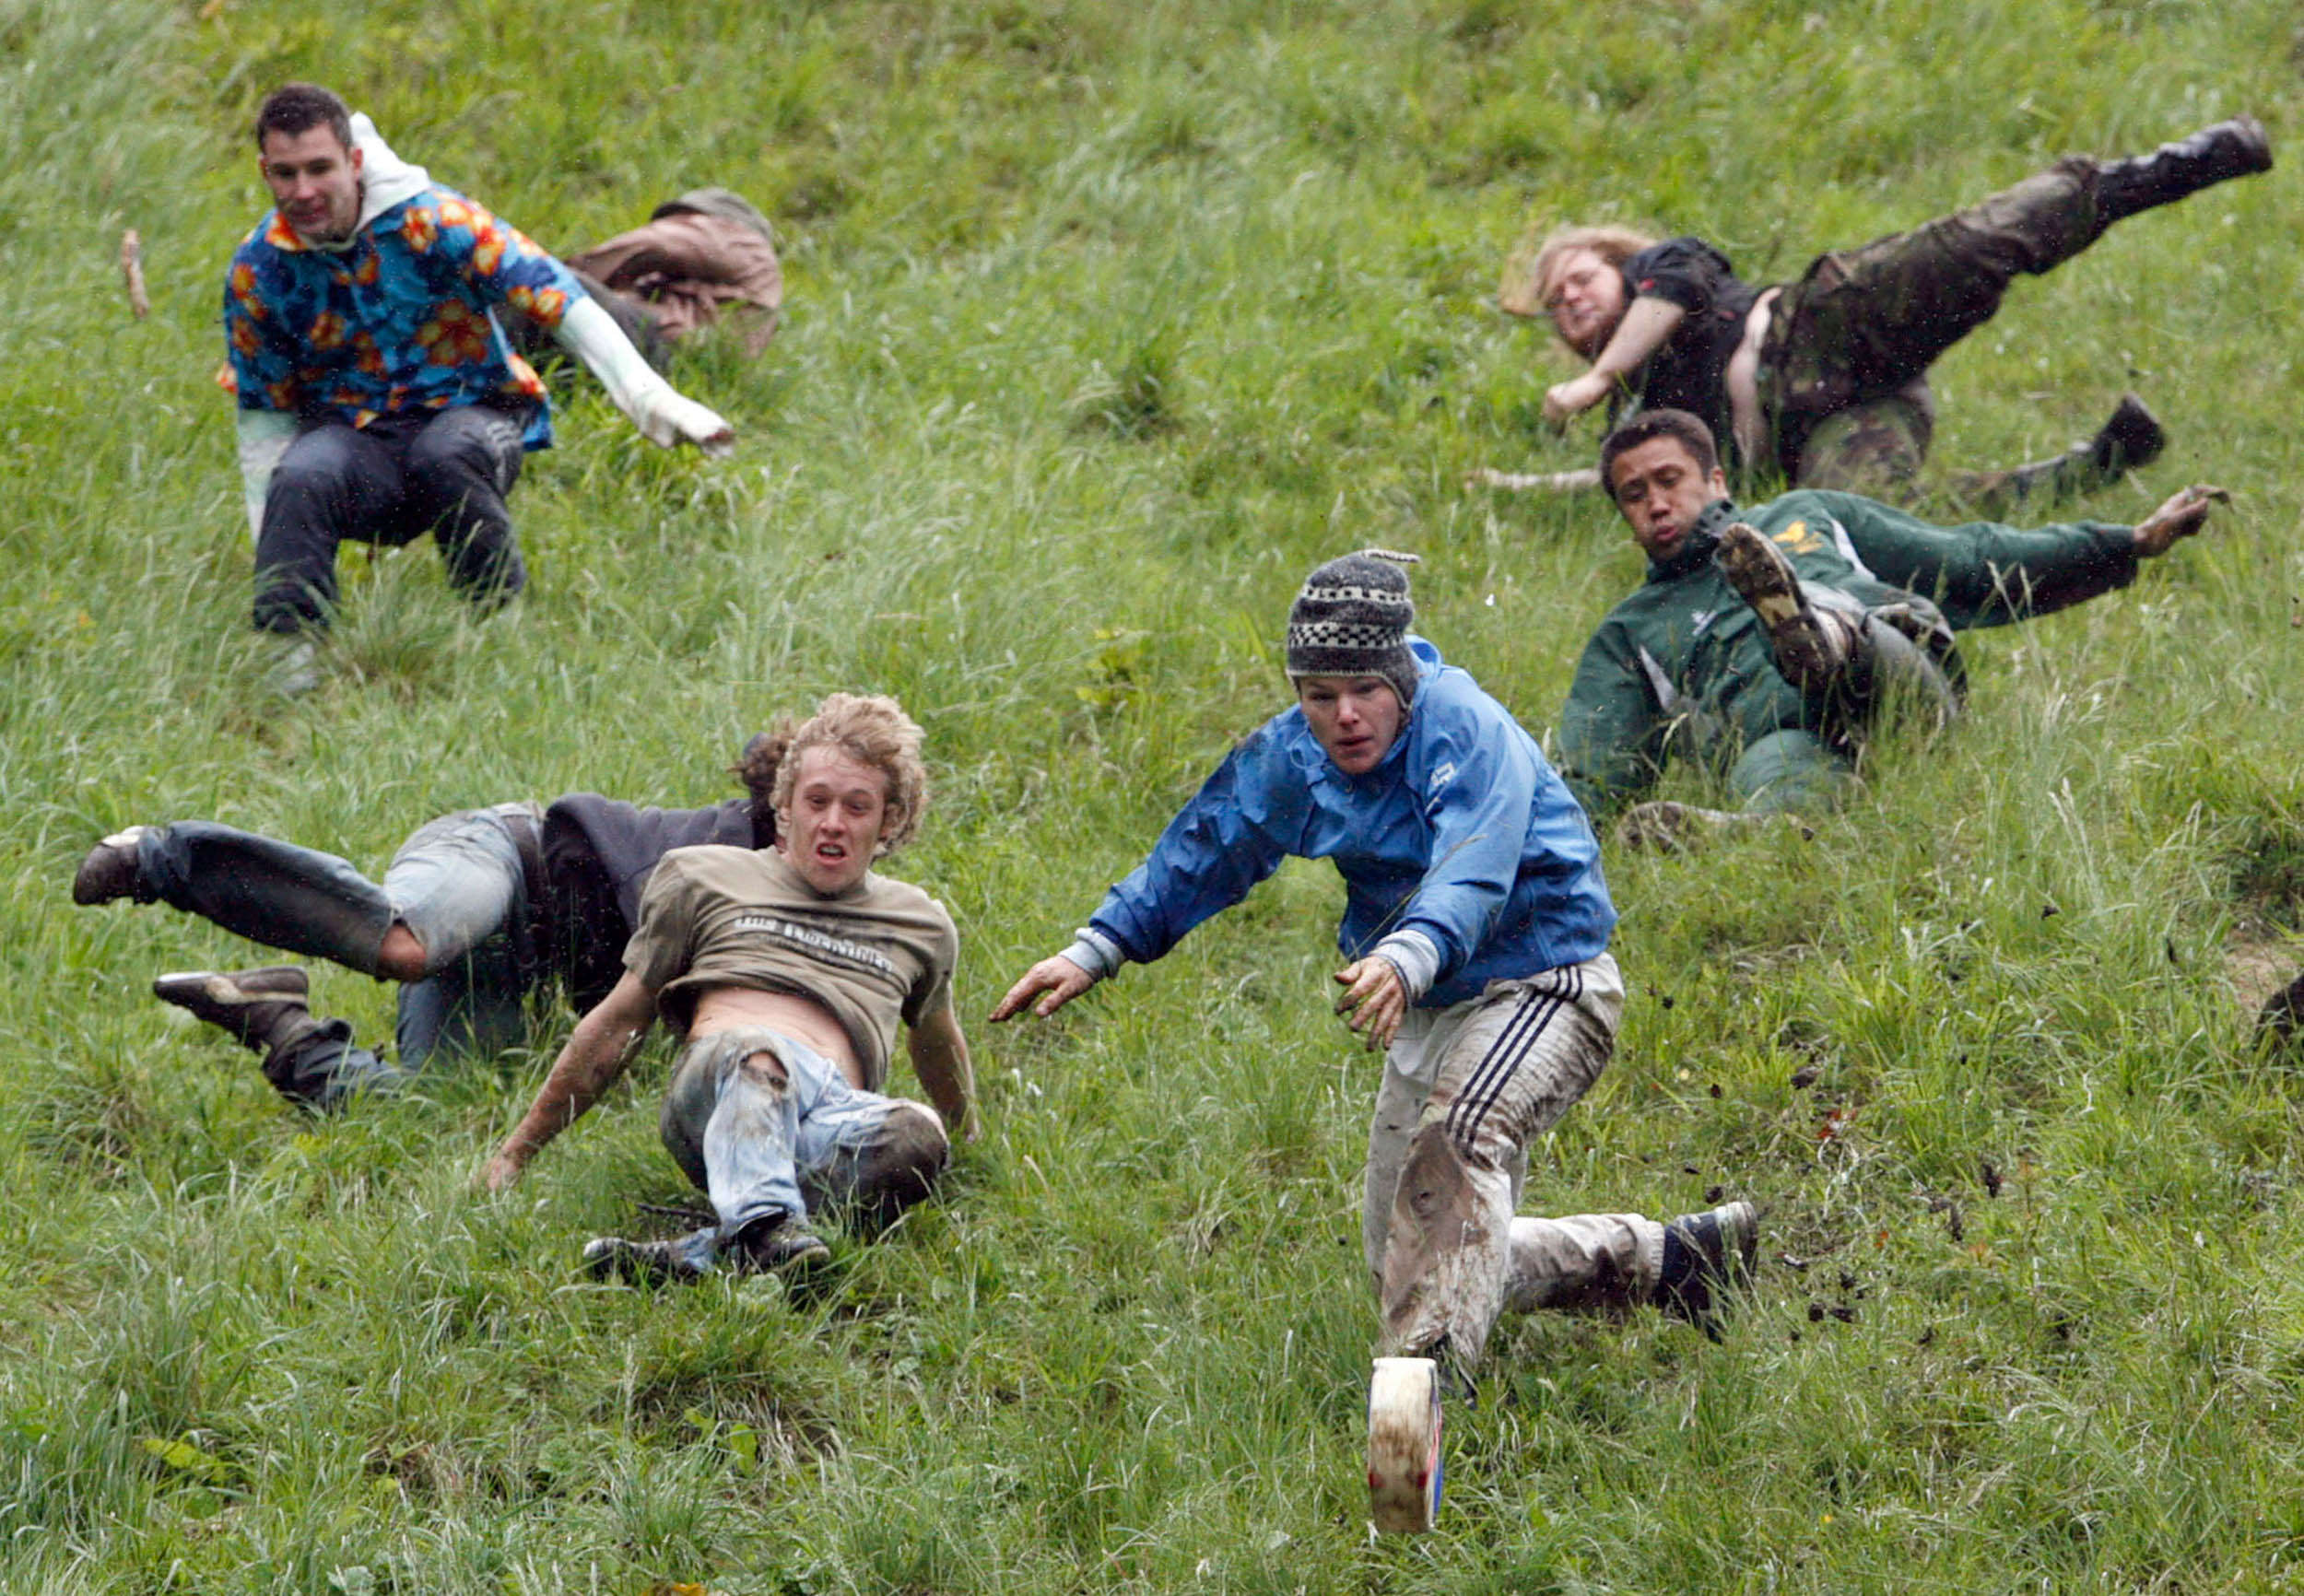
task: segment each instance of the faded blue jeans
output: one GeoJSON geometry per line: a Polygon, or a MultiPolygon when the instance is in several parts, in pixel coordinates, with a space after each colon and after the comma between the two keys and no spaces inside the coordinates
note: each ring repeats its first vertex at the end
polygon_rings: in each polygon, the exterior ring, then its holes
{"type": "Polygon", "coordinates": [[[523,1036],[524,1000],[541,968],[531,927],[527,886],[511,826],[533,823],[541,812],[533,804],[516,804],[441,816],[422,826],[401,845],[379,886],[342,858],[217,823],[194,820],[149,828],[139,842],[137,900],[164,902],[271,948],[324,958],[373,977],[382,939],[394,923],[405,923],[426,949],[428,975],[400,988],[396,1028],[398,1066],[354,1042],[349,1022],[336,1018],[265,1061],[266,1074],[286,1097],[329,1109],[357,1090],[394,1090],[442,1051],[488,1056],[523,1036]]]}
{"type": "Polygon", "coordinates": [[[852,1086],[836,1064],[799,1040],[765,1027],[745,1026],[697,1038],[684,1050],[666,1091],[660,1125],[664,1145],[693,1183],[708,1194],[719,1224],[685,1238],[696,1264],[709,1266],[723,1243],[749,1223],[776,1211],[796,1220],[836,1204],[852,1204],[871,1222],[885,1224],[928,1193],[946,1161],[949,1146],[940,1118],[927,1106],[852,1086]]]}

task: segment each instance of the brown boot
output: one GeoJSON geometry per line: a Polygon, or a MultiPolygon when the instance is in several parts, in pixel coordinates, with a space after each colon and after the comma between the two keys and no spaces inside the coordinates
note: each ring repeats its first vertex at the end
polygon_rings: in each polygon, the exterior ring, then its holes
{"type": "Polygon", "coordinates": [[[1794,686],[1809,691],[1828,686],[1848,666],[1853,641],[1840,617],[1812,606],[1789,559],[1766,535],[1746,522],[1734,522],[1722,531],[1713,559],[1731,586],[1754,611],[1771,644],[1778,671],[1794,686]]]}
{"type": "Polygon", "coordinates": [[[273,966],[231,972],[197,971],[165,974],[154,980],[154,995],[225,1031],[252,1050],[270,1055],[320,1028],[309,1007],[309,978],[301,967],[273,966]]]}

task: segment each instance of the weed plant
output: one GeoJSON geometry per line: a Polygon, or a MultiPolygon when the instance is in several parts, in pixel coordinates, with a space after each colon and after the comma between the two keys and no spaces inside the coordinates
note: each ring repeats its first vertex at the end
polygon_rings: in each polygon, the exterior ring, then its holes
{"type": "MultiPolygon", "coordinates": [[[[2304,1580],[2304,1302],[2293,1068],[2251,1048],[2245,997],[2304,957],[2297,380],[2298,13],[2279,0],[1278,4],[395,0],[0,0],[0,1587],[18,1592],[629,1591],[685,1580],[729,1592],[2280,1590],[2304,1580]],[[1318,558],[1370,543],[1417,550],[1421,627],[1539,731],[1551,725],[1581,639],[1640,566],[1594,502],[1464,490],[1467,470],[1585,464],[1596,433],[1538,424],[1563,357],[1492,309],[1501,257],[1531,223],[1618,217],[1719,239],[1756,280],[1980,196],[2068,150],[2132,151],[2247,109],[2285,141],[2280,170],[2134,221],[2010,303],[1938,368],[1945,464],[2004,464],[2060,449],[2138,386],[2177,439],[2166,461],[2085,509],[2126,522],[2186,479],[2229,485],[2234,510],[2120,596],[1970,644],[1971,711],[1939,746],[1884,748],[1843,812],[1697,858],[1610,857],[1632,1000],[1616,1064],[1533,1157],[1530,1206],[1673,1214],[1740,1194],[1768,1210],[1763,1270],[1719,1345],[1659,1317],[1508,1320],[1478,1408],[1452,1413],[1451,1502],[1435,1535],[1373,1543],[1358,1480],[1370,1314],[1355,1242],[1358,1154],[1375,1068],[1325,1013],[1334,880],[1293,867],[1177,952],[1035,1030],[977,1024],[1015,972],[1060,944],[1230,740],[1284,702],[1275,645],[1294,584],[1318,558]],[[246,1055],[147,999],[153,973],[262,956],[165,909],[73,909],[65,883],[90,841],[127,822],[210,816],[382,863],[417,823],[451,808],[582,788],[671,804],[713,801],[746,732],[835,687],[897,692],[930,730],[938,804],[906,873],[956,912],[988,1127],[942,1195],[804,1302],[758,1282],[654,1294],[582,1282],[582,1241],[691,1198],[654,1144],[662,1047],[504,1201],[467,1189],[570,1019],[539,1014],[532,1048],[325,1121],[285,1111],[246,1055]],[[656,452],[581,381],[514,499],[533,581],[511,613],[470,620],[423,549],[345,555],[346,616],[312,698],[264,691],[216,323],[223,261],[263,206],[244,129],[260,94],[289,76],[335,84],[411,158],[554,244],[592,242],[701,182],[745,191],[776,218],[791,284],[786,328],[762,361],[697,349],[677,376],[744,430],[732,461],[656,452]],[[122,228],[143,235],[154,313],[130,320],[112,264],[122,228]]],[[[319,1005],[387,1035],[389,992],[322,968],[319,1005]]]]}

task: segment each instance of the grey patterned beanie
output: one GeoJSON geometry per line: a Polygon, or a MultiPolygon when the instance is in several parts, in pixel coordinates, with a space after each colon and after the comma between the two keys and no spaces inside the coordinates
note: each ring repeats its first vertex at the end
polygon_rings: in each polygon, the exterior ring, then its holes
{"type": "Polygon", "coordinates": [[[1417,562],[1414,555],[1370,548],[1332,560],[1311,571],[1292,605],[1287,635],[1286,670],[1292,682],[1306,676],[1381,676],[1393,687],[1405,710],[1413,704],[1418,675],[1417,664],[1405,641],[1415,614],[1405,566],[1417,562]]]}

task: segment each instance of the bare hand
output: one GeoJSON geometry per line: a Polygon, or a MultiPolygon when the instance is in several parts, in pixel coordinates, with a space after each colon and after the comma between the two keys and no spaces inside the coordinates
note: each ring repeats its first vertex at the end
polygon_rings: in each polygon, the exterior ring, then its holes
{"type": "Polygon", "coordinates": [[[2201,530],[2214,503],[2229,503],[2229,493],[2223,488],[2206,485],[2192,485],[2177,492],[2132,531],[2135,553],[2140,559],[2156,557],[2166,553],[2177,540],[2192,535],[2201,530]]]}
{"type": "Polygon", "coordinates": [[[476,1179],[476,1186],[488,1194],[500,1193],[508,1189],[519,1179],[524,1168],[525,1158],[507,1149],[500,1149],[491,1158],[476,1179]]]}
{"type": "Polygon", "coordinates": [[[1563,426],[1571,418],[1603,401],[1610,391],[1609,380],[1589,372],[1551,387],[1546,393],[1543,408],[1546,421],[1557,427],[1563,426]]]}
{"type": "Polygon", "coordinates": [[[1370,955],[1336,972],[1333,979],[1347,989],[1335,1004],[1339,1015],[1348,1015],[1349,1027],[1363,1034],[1366,1046],[1372,1050],[1389,1048],[1396,1035],[1407,1006],[1407,992],[1397,969],[1388,958],[1370,955]]]}
{"type": "Polygon", "coordinates": [[[1070,959],[1059,954],[1038,962],[1017,982],[989,1016],[993,1023],[1002,1023],[1021,1012],[1036,994],[1047,994],[1031,1005],[1033,1013],[1044,1018],[1092,987],[1095,978],[1070,959]]]}

